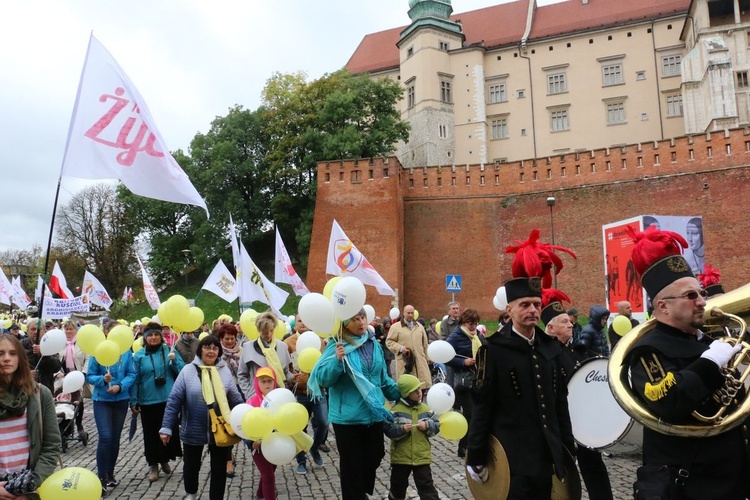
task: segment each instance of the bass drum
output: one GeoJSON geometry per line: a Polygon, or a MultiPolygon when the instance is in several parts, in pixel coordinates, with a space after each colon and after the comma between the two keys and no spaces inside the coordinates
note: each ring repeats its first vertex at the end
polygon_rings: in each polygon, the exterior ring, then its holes
{"type": "Polygon", "coordinates": [[[568,402],[573,434],[578,444],[588,448],[626,454],[640,452],[642,448],[643,429],[641,425],[633,420],[619,405],[610,391],[608,380],[608,359],[599,357],[586,360],[575,371],[568,384],[568,402]]]}

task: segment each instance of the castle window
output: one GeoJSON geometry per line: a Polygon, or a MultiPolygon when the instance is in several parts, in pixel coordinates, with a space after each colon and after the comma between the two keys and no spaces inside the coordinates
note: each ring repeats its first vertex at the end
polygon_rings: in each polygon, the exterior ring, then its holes
{"type": "Polygon", "coordinates": [[[609,64],[602,66],[603,84],[605,86],[624,84],[623,70],[621,62],[616,64],[609,64]]]}
{"type": "Polygon", "coordinates": [[[491,84],[488,89],[489,101],[490,104],[503,102],[507,101],[506,87],[505,83],[498,83],[496,84],[491,84]]]}
{"type": "Polygon", "coordinates": [[[425,177],[423,179],[423,187],[428,187],[428,179],[429,178],[425,177]]]}
{"type": "Polygon", "coordinates": [[[710,146],[706,148],[707,150],[707,157],[710,158],[713,156],[712,153],[712,147],[710,146]]]}
{"type": "Polygon", "coordinates": [[[667,96],[667,116],[670,117],[683,116],[683,102],[681,93],[676,95],[667,96]]]}
{"type": "Polygon", "coordinates": [[[442,78],[440,84],[440,88],[441,102],[446,103],[452,103],[452,92],[451,81],[446,78],[442,78]]]}
{"type": "Polygon", "coordinates": [[[524,98],[525,98],[525,90],[518,90],[517,92],[517,96],[519,99],[524,98]]]}
{"type": "Polygon", "coordinates": [[[680,76],[681,72],[680,65],[681,61],[681,57],[679,54],[662,57],[662,77],[680,76]]]}
{"type": "Polygon", "coordinates": [[[561,167],[561,177],[566,177],[566,167],[561,167]]]}
{"type": "Polygon", "coordinates": [[[412,189],[414,188],[414,181],[413,179],[409,179],[409,188],[412,189]]]}
{"type": "Polygon", "coordinates": [[[414,52],[413,47],[409,47],[407,50],[407,58],[412,57],[414,52]]]}
{"type": "Polygon", "coordinates": [[[442,187],[442,178],[440,177],[438,177],[437,181],[438,187],[442,187]]]}
{"type": "Polygon", "coordinates": [[[495,140],[508,138],[508,127],[507,118],[500,118],[502,119],[492,120],[491,124],[491,128],[492,140],[495,140]]]}
{"type": "Polygon", "coordinates": [[[623,100],[618,102],[607,103],[607,124],[610,125],[626,123],[625,110],[624,104],[623,100]]]}
{"type": "MultiPolygon", "coordinates": [[[[522,171],[520,174],[520,182],[522,183],[526,181],[524,179],[525,175],[522,171]]],[[[498,180],[498,176],[496,176],[496,184],[499,184],[498,180]]]]}
{"type": "Polygon", "coordinates": [[[737,88],[749,88],[750,86],[748,83],[748,71],[741,71],[736,73],[736,84],[737,88]]]}
{"type": "Polygon", "coordinates": [[[552,169],[547,169],[547,179],[552,179],[552,169]]]}
{"type": "Polygon", "coordinates": [[[566,108],[565,110],[561,110],[551,111],[550,118],[551,116],[551,127],[553,132],[569,130],[568,112],[566,108]]]}
{"type": "Polygon", "coordinates": [[[638,71],[636,74],[636,80],[640,80],[639,81],[647,79],[646,78],[646,76],[645,71],[638,71]]]}
{"type": "Polygon", "coordinates": [[[442,138],[446,138],[447,136],[447,126],[445,125],[439,125],[439,137],[442,138]]]}
{"type": "Polygon", "coordinates": [[[548,84],[548,94],[555,94],[567,92],[566,77],[566,73],[558,73],[556,74],[552,74],[547,76],[548,84]]]}
{"type": "Polygon", "coordinates": [[[413,79],[409,82],[407,82],[407,92],[406,90],[407,98],[407,108],[413,108],[416,102],[415,89],[415,80],[413,79]]]}
{"type": "Polygon", "coordinates": [[[449,51],[450,47],[448,42],[442,41],[440,41],[439,44],[439,49],[442,51],[449,51]]]}
{"type": "Polygon", "coordinates": [[[389,177],[389,173],[388,168],[383,168],[383,176],[384,178],[388,178],[389,177]]]}

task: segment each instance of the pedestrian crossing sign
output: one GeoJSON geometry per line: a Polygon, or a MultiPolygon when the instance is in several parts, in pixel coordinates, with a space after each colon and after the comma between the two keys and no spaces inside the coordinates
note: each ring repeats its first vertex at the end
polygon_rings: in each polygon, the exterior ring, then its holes
{"type": "Polygon", "coordinates": [[[461,276],[459,275],[446,275],[446,292],[456,293],[462,291],[461,276]]]}

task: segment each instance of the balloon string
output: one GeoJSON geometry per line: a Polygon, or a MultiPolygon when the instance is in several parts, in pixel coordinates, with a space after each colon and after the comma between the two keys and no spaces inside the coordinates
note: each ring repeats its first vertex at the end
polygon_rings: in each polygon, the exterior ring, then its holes
{"type": "Polygon", "coordinates": [[[36,365],[35,366],[34,370],[36,371],[38,368],[40,364],[42,359],[45,356],[41,355],[36,365]]]}

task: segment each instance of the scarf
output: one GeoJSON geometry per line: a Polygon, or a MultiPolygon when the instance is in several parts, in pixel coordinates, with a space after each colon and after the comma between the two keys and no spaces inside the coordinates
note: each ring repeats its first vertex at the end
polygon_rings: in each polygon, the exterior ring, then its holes
{"type": "MultiPolygon", "coordinates": [[[[345,335],[346,342],[344,343],[345,355],[343,359],[344,370],[351,379],[376,421],[393,421],[392,415],[385,407],[385,398],[380,387],[372,384],[362,373],[362,367],[363,355],[369,348],[370,356],[372,356],[372,345],[367,345],[370,336],[366,333],[360,336],[345,335]]],[[[335,348],[327,348],[313,370],[308,381],[308,392],[316,399],[323,397],[322,390],[316,376],[316,368],[330,358],[335,357],[335,348]]],[[[371,363],[373,358],[369,358],[371,363]]]]}
{"type": "Polygon", "coordinates": [[[11,385],[5,390],[0,393],[0,420],[11,417],[19,417],[23,415],[26,410],[28,399],[28,395],[11,385]]]}
{"type": "Polygon", "coordinates": [[[283,368],[275,348],[276,343],[276,339],[272,338],[270,343],[266,344],[262,338],[258,337],[257,344],[261,350],[261,352],[265,358],[268,367],[272,368],[275,371],[277,383],[280,384],[286,380],[283,368]]]}
{"type": "Polygon", "coordinates": [[[77,335],[70,339],[66,339],[66,345],[64,357],[65,357],[66,371],[68,372],[76,370],[75,361],[75,346],[77,335]]]}
{"type": "Polygon", "coordinates": [[[202,394],[206,404],[215,400],[223,417],[228,420],[231,411],[229,407],[226,395],[226,389],[223,384],[220,375],[216,366],[210,366],[198,365],[201,371],[202,394]]]}
{"type": "Polygon", "coordinates": [[[477,352],[481,345],[481,341],[476,333],[476,331],[472,334],[466,327],[462,326],[460,328],[463,333],[471,340],[472,348],[472,358],[476,358],[477,352]]]}
{"type": "Polygon", "coordinates": [[[236,376],[238,368],[239,362],[240,352],[241,348],[239,343],[237,343],[234,348],[230,349],[222,344],[223,354],[223,358],[225,362],[228,366],[233,375],[236,376]]]}

